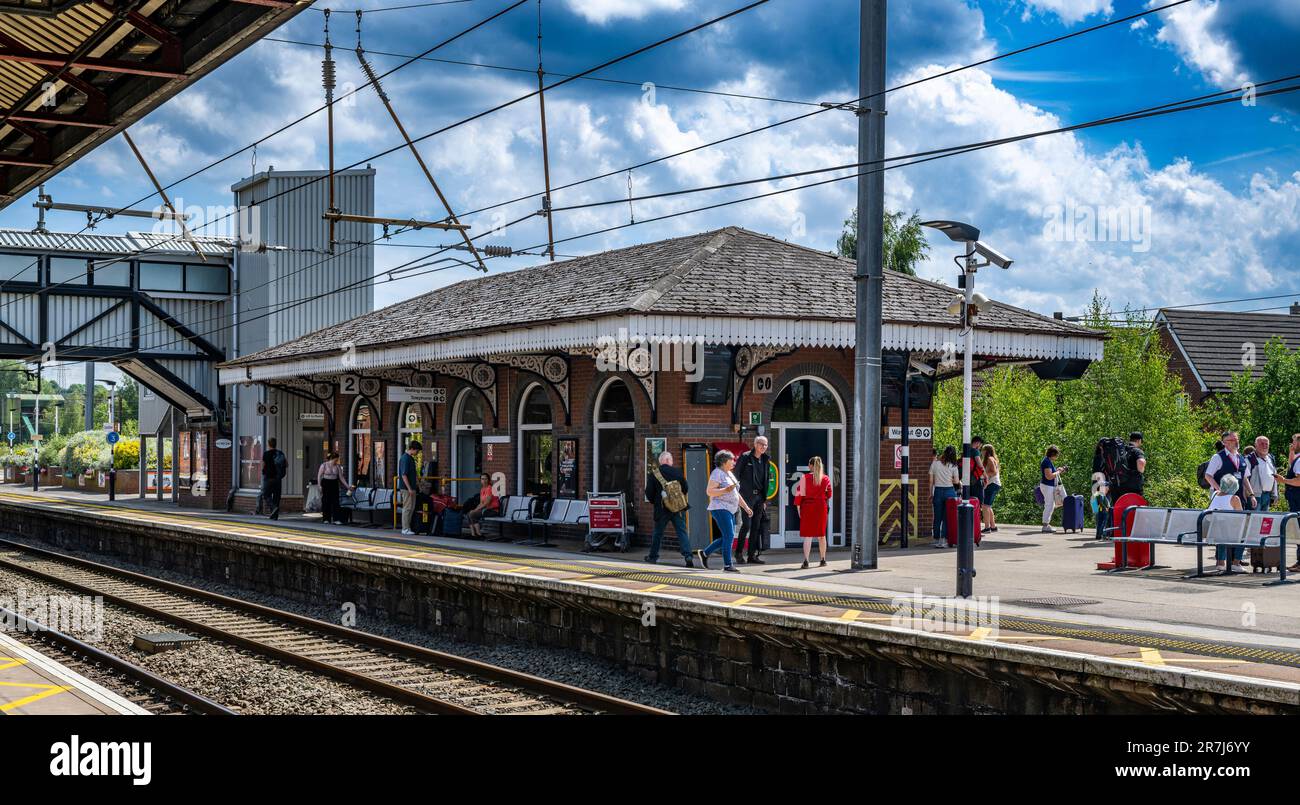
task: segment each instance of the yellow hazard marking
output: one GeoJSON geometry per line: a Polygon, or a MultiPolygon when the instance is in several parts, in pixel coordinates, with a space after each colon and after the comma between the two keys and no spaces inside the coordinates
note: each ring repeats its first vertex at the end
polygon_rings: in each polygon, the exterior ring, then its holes
{"type": "Polygon", "coordinates": [[[641,591],[647,593],[652,592],[656,592],[667,588],[671,585],[665,584],[657,584],[641,591]]]}
{"type": "Polygon", "coordinates": [[[1149,664],[1154,665],[1165,666],[1165,660],[1158,650],[1150,648],[1140,648],[1140,661],[1149,664]]]}
{"type": "Polygon", "coordinates": [[[32,689],[39,690],[40,692],[8,703],[0,704],[0,712],[10,711],[42,699],[71,690],[70,686],[35,684],[27,684],[0,682],[0,686],[32,689]]]}
{"type": "Polygon", "coordinates": [[[1064,640],[1069,638],[1054,636],[1004,636],[1000,635],[997,639],[1000,641],[1023,641],[1027,642],[1053,640],[1064,640]]]}
{"type": "Polygon", "coordinates": [[[968,635],[968,639],[978,641],[982,641],[992,633],[992,629],[988,627],[979,627],[974,630],[968,635]]]}
{"type": "Polygon", "coordinates": [[[844,612],[840,617],[841,620],[847,620],[851,621],[856,619],[861,614],[860,610],[851,609],[844,612]]]}
{"type": "Polygon", "coordinates": [[[0,670],[5,670],[27,664],[28,660],[23,658],[5,657],[0,657],[0,661],[8,661],[7,664],[0,665],[0,670]]]}
{"type": "Polygon", "coordinates": [[[473,559],[463,560],[450,563],[453,566],[469,565],[478,563],[481,560],[473,559]]]}

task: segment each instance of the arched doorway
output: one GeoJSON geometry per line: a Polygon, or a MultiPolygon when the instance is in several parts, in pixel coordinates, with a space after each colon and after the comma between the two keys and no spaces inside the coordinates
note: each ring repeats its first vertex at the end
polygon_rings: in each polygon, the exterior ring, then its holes
{"type": "Polygon", "coordinates": [[[466,388],[459,393],[453,406],[452,425],[452,476],[461,480],[453,483],[453,496],[461,501],[478,492],[479,485],[478,478],[483,471],[482,448],[482,435],[484,419],[484,402],[480,393],[473,389],[466,388]]]}
{"type": "Polygon", "coordinates": [[[630,506],[635,497],[632,487],[636,475],[633,464],[635,456],[635,412],[630,389],[622,379],[612,378],[602,386],[596,400],[594,424],[594,451],[593,493],[625,493],[625,501],[630,506]]]}
{"type": "Polygon", "coordinates": [[[364,486],[381,487],[385,486],[385,441],[374,437],[376,422],[370,404],[363,398],[358,398],[353,405],[349,428],[350,453],[349,458],[349,478],[352,484],[364,486]]]}
{"type": "Polygon", "coordinates": [[[398,443],[401,454],[405,452],[410,441],[420,442],[423,449],[420,460],[424,463],[418,470],[422,475],[430,477],[438,476],[437,440],[424,438],[426,427],[431,423],[423,403],[405,403],[399,413],[398,443]]]}
{"type": "Polygon", "coordinates": [[[772,414],[772,453],[783,481],[779,495],[779,517],[771,536],[774,547],[799,544],[799,513],[793,502],[793,491],[797,482],[808,469],[808,460],[814,456],[822,457],[834,491],[827,526],[831,544],[837,546],[844,545],[845,501],[844,491],[845,431],[845,409],[843,403],[832,388],[815,377],[800,377],[789,383],[776,398],[772,414]]]}
{"type": "Polygon", "coordinates": [[[545,388],[538,382],[525,389],[521,399],[518,416],[519,443],[517,477],[517,491],[523,495],[554,496],[554,448],[553,417],[551,404],[545,388]]]}

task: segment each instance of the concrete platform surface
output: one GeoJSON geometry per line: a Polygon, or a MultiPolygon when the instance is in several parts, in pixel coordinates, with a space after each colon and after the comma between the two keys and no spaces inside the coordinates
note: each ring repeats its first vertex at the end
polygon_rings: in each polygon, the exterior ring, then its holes
{"type": "Polygon", "coordinates": [[[5,633],[0,631],[0,715],[148,715],[146,710],[5,633]]]}
{"type": "Polygon", "coordinates": [[[955,600],[955,551],[931,549],[928,539],[908,550],[888,549],[881,551],[878,571],[851,571],[847,551],[832,552],[826,569],[816,565],[801,570],[802,555],[794,551],[768,552],[763,565],[743,565],[739,574],[722,573],[716,557],[711,570],[686,570],[675,552],[666,552],[656,566],[643,562],[644,548],[625,554],[581,554],[576,542],[549,548],[451,538],[403,537],[389,530],[321,525],[318,515],[291,515],[274,522],[262,517],[180,509],[169,503],[128,499],[109,504],[103,497],[58,489],[39,492],[0,485],[0,502],[44,505],[171,527],[181,526],[251,539],[327,547],[387,557],[639,592],[644,594],[950,634],[963,639],[1035,646],[1158,667],[1171,667],[1300,684],[1300,585],[1274,585],[1277,573],[1185,580],[1182,573],[1196,566],[1194,548],[1161,548],[1158,559],[1175,567],[1113,574],[1096,571],[1096,564],[1112,555],[1112,546],[1084,534],[1043,534],[1035,527],[1002,526],[976,552],[975,600],[955,600]],[[954,625],[937,616],[936,604],[966,614],[954,625]]]}

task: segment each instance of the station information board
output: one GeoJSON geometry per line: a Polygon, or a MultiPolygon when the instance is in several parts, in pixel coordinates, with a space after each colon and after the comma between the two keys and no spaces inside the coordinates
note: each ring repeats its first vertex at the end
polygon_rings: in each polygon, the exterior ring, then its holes
{"type": "Polygon", "coordinates": [[[589,522],[589,531],[594,533],[603,532],[612,532],[623,533],[625,526],[624,514],[625,510],[623,493],[614,494],[594,495],[590,497],[588,502],[589,522]]]}

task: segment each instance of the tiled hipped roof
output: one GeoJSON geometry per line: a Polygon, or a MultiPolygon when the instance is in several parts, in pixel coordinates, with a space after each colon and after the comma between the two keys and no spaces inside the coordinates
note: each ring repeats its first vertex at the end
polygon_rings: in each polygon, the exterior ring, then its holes
{"type": "MultiPolygon", "coordinates": [[[[852,321],[855,315],[854,261],[738,228],[731,228],[614,250],[562,262],[466,280],[225,364],[241,366],[337,352],[339,343],[350,342],[360,349],[419,342],[488,331],[621,314],[648,314],[765,319],[852,321]]],[[[958,319],[944,311],[956,292],[946,285],[886,271],[884,310],[886,323],[955,327],[958,319]]],[[[1058,336],[1103,337],[1087,328],[996,302],[980,316],[980,329],[1058,336]]]]}
{"type": "Polygon", "coordinates": [[[1169,330],[1175,344],[1183,353],[1188,363],[1200,378],[1208,394],[1228,391],[1232,375],[1243,372],[1243,344],[1254,343],[1259,362],[1264,362],[1264,346],[1274,337],[1280,337],[1289,349],[1300,349],[1300,315],[1166,309],[1160,312],[1158,321],[1169,330]]]}

